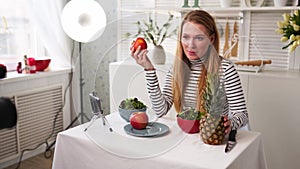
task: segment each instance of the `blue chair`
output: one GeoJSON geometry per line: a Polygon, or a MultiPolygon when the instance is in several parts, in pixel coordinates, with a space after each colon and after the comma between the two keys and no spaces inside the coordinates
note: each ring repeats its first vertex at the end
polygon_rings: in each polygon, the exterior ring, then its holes
{"type": "Polygon", "coordinates": [[[0,130],[3,129],[7,128],[11,128],[15,126],[16,126],[17,120],[17,112],[15,104],[8,98],[4,97],[0,97],[0,130]]]}

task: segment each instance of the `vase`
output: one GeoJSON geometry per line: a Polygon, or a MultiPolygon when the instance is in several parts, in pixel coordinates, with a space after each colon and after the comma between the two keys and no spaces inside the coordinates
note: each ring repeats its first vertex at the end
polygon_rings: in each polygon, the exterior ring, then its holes
{"type": "Polygon", "coordinates": [[[277,7],[281,7],[286,6],[288,0],[274,0],[274,6],[277,7]]]}
{"type": "Polygon", "coordinates": [[[220,0],[220,5],[222,8],[226,8],[231,7],[232,4],[232,0],[220,0]]]}
{"type": "Polygon", "coordinates": [[[158,46],[153,46],[155,47],[151,50],[149,50],[149,58],[153,64],[165,64],[166,56],[164,48],[160,45],[156,45],[158,46]]]}
{"type": "Polygon", "coordinates": [[[246,0],[240,0],[240,7],[247,7],[247,5],[246,0]]]}
{"type": "Polygon", "coordinates": [[[265,0],[256,0],[256,3],[257,4],[253,4],[255,1],[253,0],[240,0],[242,5],[243,4],[244,4],[248,7],[261,7],[263,4],[265,0]]]}
{"type": "Polygon", "coordinates": [[[293,1],[292,5],[295,6],[300,6],[300,0],[293,0],[293,1]]]}

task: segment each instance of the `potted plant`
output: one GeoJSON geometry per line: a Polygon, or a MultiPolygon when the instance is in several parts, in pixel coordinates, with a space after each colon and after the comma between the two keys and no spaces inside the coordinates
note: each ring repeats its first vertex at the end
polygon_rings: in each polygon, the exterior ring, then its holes
{"type": "Polygon", "coordinates": [[[284,49],[289,48],[289,52],[293,52],[300,44],[300,10],[298,9],[296,9],[292,14],[288,13],[285,13],[281,16],[283,16],[283,20],[282,21],[278,21],[277,24],[278,28],[275,30],[277,33],[282,35],[281,40],[283,42],[288,42],[288,44],[281,48],[284,49]]]}
{"type": "Polygon", "coordinates": [[[137,112],[146,112],[147,108],[147,106],[141,101],[137,99],[139,98],[127,98],[123,100],[122,100],[119,106],[119,113],[122,118],[128,122],[130,121],[130,117],[132,113],[137,112]]]}
{"type": "Polygon", "coordinates": [[[188,108],[180,112],[177,116],[177,123],[180,128],[185,132],[190,134],[194,133],[198,133],[199,132],[200,120],[202,116],[202,112],[201,114],[200,111],[197,111],[193,108],[188,108]]]}
{"type": "Polygon", "coordinates": [[[157,21],[153,19],[151,15],[149,15],[148,20],[137,21],[135,24],[137,25],[138,30],[136,34],[132,34],[128,32],[125,35],[126,38],[130,37],[134,37],[135,38],[139,36],[143,37],[147,42],[148,43],[150,43],[154,45],[154,47],[153,51],[148,51],[150,52],[149,56],[153,63],[156,64],[163,64],[165,63],[165,59],[166,57],[164,49],[162,46],[162,44],[166,38],[169,38],[177,34],[177,27],[170,31],[172,25],[175,19],[173,14],[169,13],[169,16],[167,20],[164,24],[160,25],[158,25],[157,21]]]}

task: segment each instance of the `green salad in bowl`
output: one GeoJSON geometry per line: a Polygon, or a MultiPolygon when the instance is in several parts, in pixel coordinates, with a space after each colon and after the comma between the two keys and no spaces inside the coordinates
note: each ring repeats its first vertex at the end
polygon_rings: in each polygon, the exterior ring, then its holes
{"type": "Polygon", "coordinates": [[[133,98],[127,98],[121,101],[120,105],[119,106],[119,113],[122,118],[128,122],[129,122],[130,117],[133,112],[146,112],[147,108],[147,107],[142,101],[138,100],[139,99],[135,97],[133,98]]]}

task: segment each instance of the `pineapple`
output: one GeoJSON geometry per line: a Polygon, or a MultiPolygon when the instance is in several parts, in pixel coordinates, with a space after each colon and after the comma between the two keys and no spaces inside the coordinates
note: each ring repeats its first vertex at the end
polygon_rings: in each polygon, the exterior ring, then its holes
{"type": "Polygon", "coordinates": [[[203,99],[202,108],[205,112],[205,115],[201,117],[200,128],[200,135],[204,143],[212,145],[217,145],[221,144],[224,138],[225,134],[224,119],[222,115],[224,108],[225,93],[223,85],[220,85],[219,76],[217,75],[213,75],[208,73],[206,79],[206,85],[204,89],[202,97],[203,99]]]}

